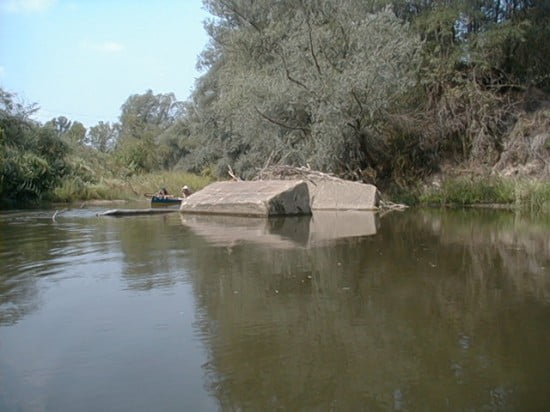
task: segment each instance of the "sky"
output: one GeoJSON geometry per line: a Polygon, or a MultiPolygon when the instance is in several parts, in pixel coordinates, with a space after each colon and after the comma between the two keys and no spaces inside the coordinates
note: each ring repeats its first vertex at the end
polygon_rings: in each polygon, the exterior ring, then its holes
{"type": "Polygon", "coordinates": [[[187,100],[200,73],[196,67],[199,54],[208,44],[208,38],[202,23],[211,16],[204,10],[201,0],[0,0],[0,87],[6,91],[16,93],[20,101],[28,104],[37,103],[42,109],[33,117],[42,123],[61,115],[90,127],[101,121],[117,121],[120,114],[120,108],[130,95],[145,93],[149,88],[155,93],[175,93],[177,100],[187,100]]]}

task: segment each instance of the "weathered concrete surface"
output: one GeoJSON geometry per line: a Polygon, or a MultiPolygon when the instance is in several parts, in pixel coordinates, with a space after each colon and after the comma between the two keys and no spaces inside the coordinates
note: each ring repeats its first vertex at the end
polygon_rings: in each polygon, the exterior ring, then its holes
{"type": "Polygon", "coordinates": [[[265,180],[263,181],[216,182],[195,193],[181,202],[180,211],[184,213],[226,214],[231,215],[258,216],[281,216],[311,214],[310,200],[308,186],[304,181],[265,180]]]}
{"type": "Polygon", "coordinates": [[[377,189],[374,185],[348,181],[342,179],[332,178],[312,178],[307,180],[308,187],[310,195],[312,210],[377,210],[379,203],[379,194],[377,189]]]}

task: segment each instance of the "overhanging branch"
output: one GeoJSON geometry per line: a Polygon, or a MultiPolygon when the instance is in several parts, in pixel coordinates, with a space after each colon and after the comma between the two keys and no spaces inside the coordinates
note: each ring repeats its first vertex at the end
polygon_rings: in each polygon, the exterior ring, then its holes
{"type": "Polygon", "coordinates": [[[255,111],[264,119],[278,126],[291,130],[299,130],[303,132],[305,136],[309,130],[305,128],[297,126],[292,126],[288,125],[281,121],[273,118],[269,116],[261,111],[256,107],[254,107],[255,111]]]}

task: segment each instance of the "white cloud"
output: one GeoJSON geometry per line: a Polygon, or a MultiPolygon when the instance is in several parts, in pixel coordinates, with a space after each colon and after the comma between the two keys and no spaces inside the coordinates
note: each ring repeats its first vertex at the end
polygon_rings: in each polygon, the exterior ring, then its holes
{"type": "Polygon", "coordinates": [[[126,47],[121,43],[113,41],[107,41],[99,43],[85,41],[81,43],[81,47],[85,49],[91,50],[103,53],[117,53],[123,51],[126,47]]]}
{"type": "Polygon", "coordinates": [[[100,44],[96,45],[96,50],[103,52],[112,53],[116,53],[121,51],[124,50],[124,46],[120,43],[111,41],[107,41],[100,44]]]}
{"type": "Polygon", "coordinates": [[[27,12],[39,12],[47,10],[55,4],[57,0],[0,0],[0,10],[16,13],[27,12]]]}

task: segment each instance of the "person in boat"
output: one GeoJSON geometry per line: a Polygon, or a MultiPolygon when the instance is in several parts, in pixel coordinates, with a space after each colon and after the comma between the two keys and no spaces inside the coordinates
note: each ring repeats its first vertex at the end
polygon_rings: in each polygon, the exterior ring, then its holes
{"type": "Polygon", "coordinates": [[[192,193],[187,185],[184,185],[181,190],[182,197],[185,198],[189,197],[192,193]]]}
{"type": "Polygon", "coordinates": [[[165,199],[164,198],[170,197],[170,196],[166,188],[160,188],[162,189],[158,192],[157,197],[165,199]]]}

